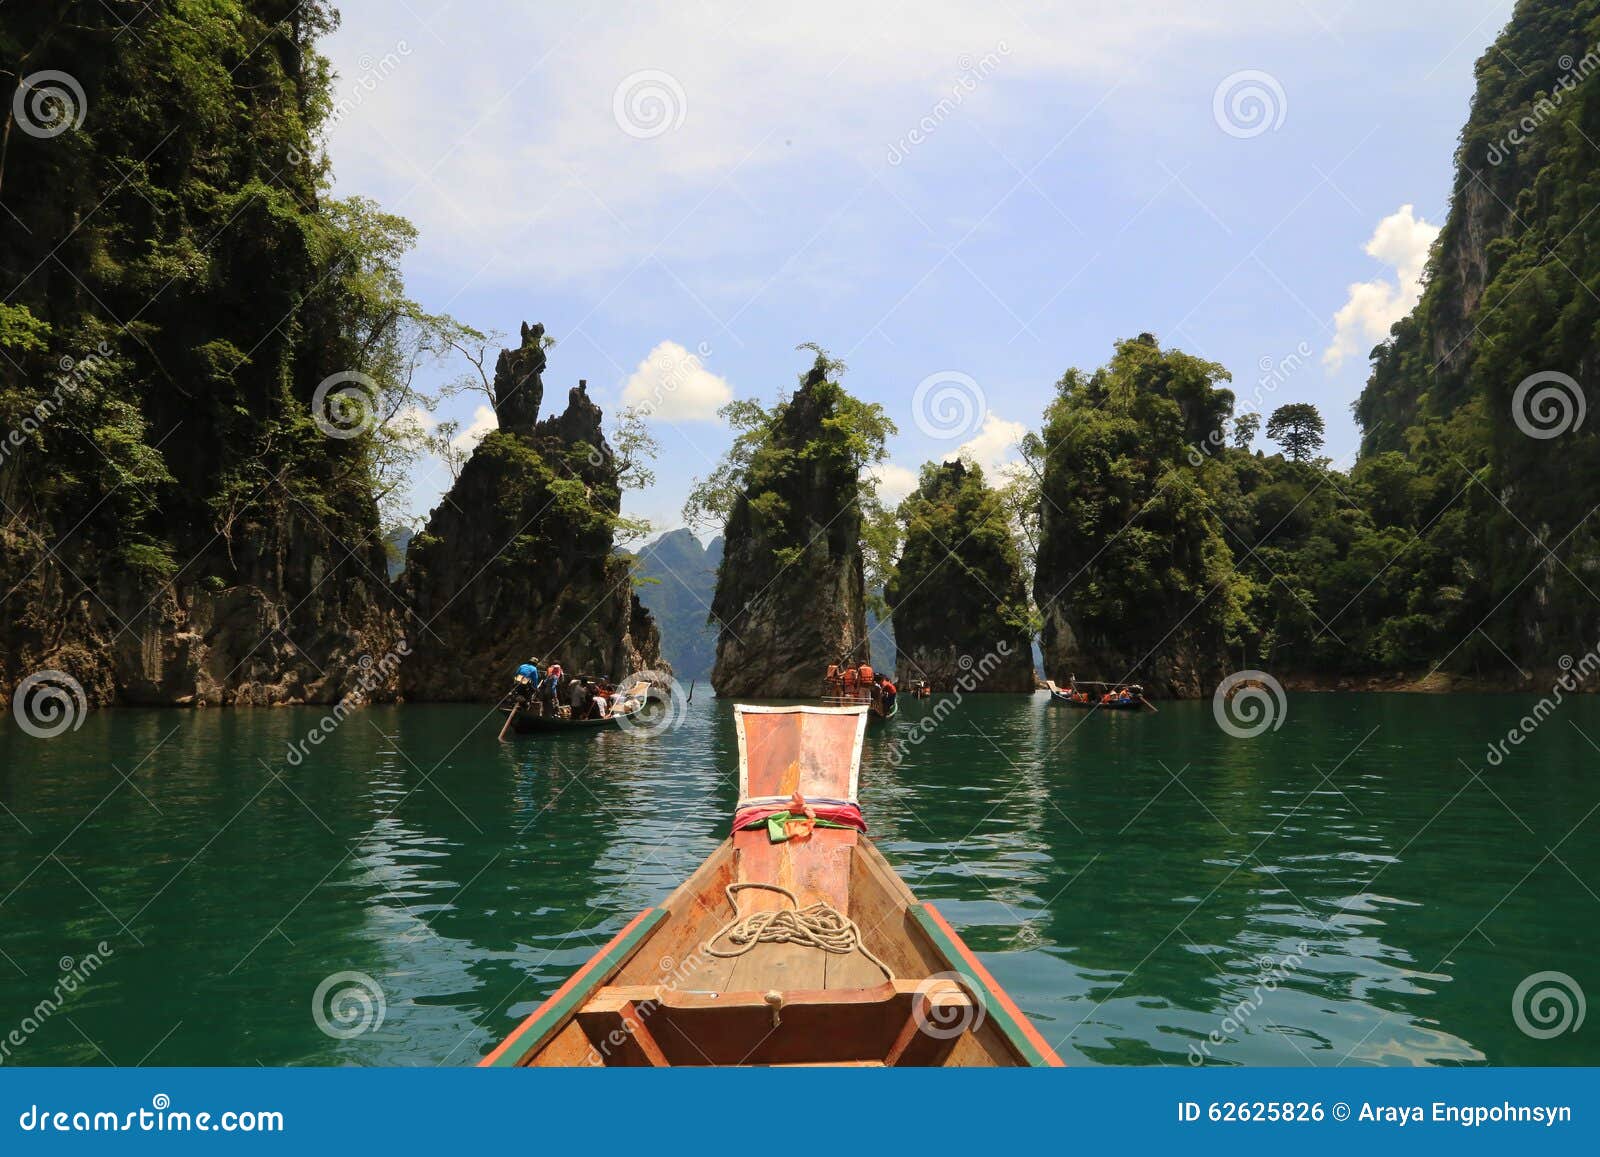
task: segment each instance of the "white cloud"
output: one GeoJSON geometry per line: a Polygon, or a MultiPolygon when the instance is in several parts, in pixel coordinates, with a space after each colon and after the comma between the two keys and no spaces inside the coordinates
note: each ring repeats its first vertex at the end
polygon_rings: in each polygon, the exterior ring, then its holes
{"type": "Polygon", "coordinates": [[[452,446],[459,450],[468,451],[474,448],[486,434],[498,428],[496,413],[490,405],[481,404],[476,407],[471,423],[459,432],[451,441],[452,446]]]}
{"type": "Polygon", "coordinates": [[[663,341],[651,350],[625,384],[622,395],[623,405],[641,407],[647,416],[666,421],[717,421],[717,409],[733,399],[733,392],[726,380],[704,369],[700,356],[671,341],[663,341]]]}
{"type": "Polygon", "coordinates": [[[1009,466],[1015,465],[1018,457],[1018,443],[1029,430],[1024,422],[1003,420],[989,410],[978,434],[945,457],[946,462],[959,458],[976,462],[984,471],[991,486],[1001,481],[1009,466]]]}
{"type": "Polygon", "coordinates": [[[1350,285],[1348,302],[1335,315],[1336,335],[1323,356],[1324,365],[1337,370],[1347,357],[1364,353],[1387,338],[1393,325],[1407,315],[1416,305],[1421,293],[1421,281],[1432,245],[1441,229],[1414,215],[1414,206],[1407,204],[1394,214],[1382,220],[1365,248],[1367,254],[1395,270],[1396,280],[1381,278],[1350,285]]]}
{"type": "Polygon", "coordinates": [[[877,482],[879,499],[887,506],[895,507],[917,488],[919,481],[918,472],[892,462],[885,462],[870,468],[868,472],[877,482]]]}

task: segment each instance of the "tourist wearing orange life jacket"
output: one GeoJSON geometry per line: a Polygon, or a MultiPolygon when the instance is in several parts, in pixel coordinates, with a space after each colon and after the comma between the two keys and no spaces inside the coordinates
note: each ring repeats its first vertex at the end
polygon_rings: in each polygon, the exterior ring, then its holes
{"type": "Polygon", "coordinates": [[[883,714],[887,716],[893,711],[897,694],[897,687],[889,678],[882,674],[876,674],[875,679],[879,703],[883,714]]]}
{"type": "Polygon", "coordinates": [[[840,674],[842,694],[846,698],[853,698],[856,694],[858,679],[858,672],[855,667],[845,666],[840,674]]]}

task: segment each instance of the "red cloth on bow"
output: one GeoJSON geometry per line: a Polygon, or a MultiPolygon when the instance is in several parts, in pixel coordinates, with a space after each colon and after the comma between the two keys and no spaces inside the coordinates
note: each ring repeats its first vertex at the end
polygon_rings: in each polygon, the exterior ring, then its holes
{"type": "MultiPolygon", "coordinates": [[[[804,802],[816,819],[830,821],[865,833],[868,828],[858,805],[850,801],[809,799],[804,802]]],[[[732,831],[737,832],[761,826],[773,815],[791,811],[789,801],[764,801],[759,803],[749,804],[736,808],[732,831]]]]}

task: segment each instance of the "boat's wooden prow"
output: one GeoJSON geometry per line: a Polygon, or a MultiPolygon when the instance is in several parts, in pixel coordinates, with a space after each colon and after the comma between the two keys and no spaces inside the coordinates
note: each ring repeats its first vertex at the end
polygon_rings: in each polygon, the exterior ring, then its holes
{"type": "Polygon", "coordinates": [[[488,1065],[1060,1065],[1060,1060],[935,909],[918,902],[866,837],[852,828],[816,827],[806,836],[775,841],[758,816],[785,809],[796,792],[807,802],[836,804],[846,821],[859,824],[855,801],[866,708],[758,708],[736,707],[740,752],[740,809],[761,825],[736,832],[659,908],[642,913],[483,1062],[488,1065]],[[768,919],[790,908],[796,915],[768,919]]]}
{"type": "Polygon", "coordinates": [[[853,707],[757,707],[740,705],[735,708],[740,757],[739,794],[741,801],[760,799],[786,799],[797,791],[807,798],[856,800],[866,709],[865,705],[853,707]]]}

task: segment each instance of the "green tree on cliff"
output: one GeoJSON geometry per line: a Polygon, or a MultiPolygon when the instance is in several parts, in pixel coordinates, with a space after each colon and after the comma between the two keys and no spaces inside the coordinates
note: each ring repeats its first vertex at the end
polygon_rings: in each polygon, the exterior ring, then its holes
{"type": "Polygon", "coordinates": [[[61,649],[86,657],[71,667],[97,702],[116,696],[124,678],[108,641],[126,616],[151,616],[150,646],[179,628],[201,594],[241,587],[285,609],[282,636],[320,640],[299,659],[270,642],[251,659],[270,675],[227,659],[236,680],[268,684],[316,651],[321,672],[305,661],[304,682],[338,681],[346,648],[381,643],[390,611],[380,527],[400,502],[410,464],[421,447],[419,424],[405,421],[417,368],[443,351],[456,323],[430,316],[405,294],[398,262],[415,235],[407,223],[360,199],[336,200],[321,143],[332,109],[332,69],[316,45],[338,22],[329,0],[172,0],[150,5],[53,0],[5,6],[0,20],[3,132],[0,136],[0,276],[8,297],[0,319],[0,429],[25,429],[24,443],[0,461],[9,535],[0,562],[0,693],[17,674],[61,649]],[[341,396],[337,437],[317,422],[313,405],[323,384],[341,396]],[[65,70],[80,87],[24,88],[25,77],[65,70]],[[57,592],[68,583],[80,594],[67,606],[57,592]]]}
{"type": "Polygon", "coordinates": [[[813,366],[799,380],[814,405],[825,412],[819,435],[797,446],[780,436],[791,399],[785,395],[770,409],[753,399],[737,399],[720,408],[719,415],[735,432],[732,444],[708,475],[696,479],[683,508],[684,520],[693,528],[722,530],[740,498],[748,495],[751,505],[780,531],[789,512],[776,483],[804,466],[824,470],[838,468],[857,476],[856,492],[849,496],[861,502],[865,513],[871,515],[877,506],[876,483],[868,468],[886,460],[886,441],[897,429],[880,404],[864,402],[845,391],[836,380],[846,367],[812,342],[796,348],[814,352],[813,366]]]}
{"type": "Polygon", "coordinates": [[[684,511],[691,526],[722,525],[726,546],[711,610],[720,633],[713,682],[718,694],[781,696],[816,694],[822,664],[844,653],[865,654],[868,558],[886,553],[885,548],[863,550],[883,528],[870,467],[884,460],[886,439],[895,428],[881,406],[853,398],[836,380],[842,367],[816,346],[806,346],[815,356],[793,394],[781,398],[770,410],[755,402],[737,402],[722,412],[736,431],[733,446],[709,476],[697,480],[684,511]]]}
{"type": "Polygon", "coordinates": [[[1316,407],[1309,403],[1290,403],[1276,409],[1268,419],[1266,427],[1267,436],[1281,446],[1293,461],[1300,462],[1314,456],[1324,445],[1325,424],[1316,407]]]}
{"type": "Polygon", "coordinates": [[[1218,494],[1223,465],[1193,448],[1211,443],[1232,412],[1233,394],[1222,385],[1231,379],[1224,367],[1176,350],[1163,350],[1152,335],[1119,342],[1110,363],[1090,376],[1073,369],[1062,377],[1042,430],[1041,542],[1034,584],[1035,601],[1044,620],[1043,639],[1049,673],[1064,676],[1077,655],[1093,654],[1109,679],[1136,673],[1145,661],[1177,656],[1186,664],[1219,662],[1227,640],[1238,631],[1251,584],[1235,570],[1218,494]]]}
{"type": "Polygon", "coordinates": [[[923,466],[918,487],[900,506],[899,515],[904,525],[903,544],[884,596],[893,612],[897,643],[906,663],[928,665],[930,654],[963,654],[976,658],[1007,642],[1017,660],[1022,685],[1007,689],[1032,689],[1031,638],[1038,624],[1028,604],[1021,553],[1013,535],[1004,495],[988,486],[982,468],[957,461],[923,466]]]}

